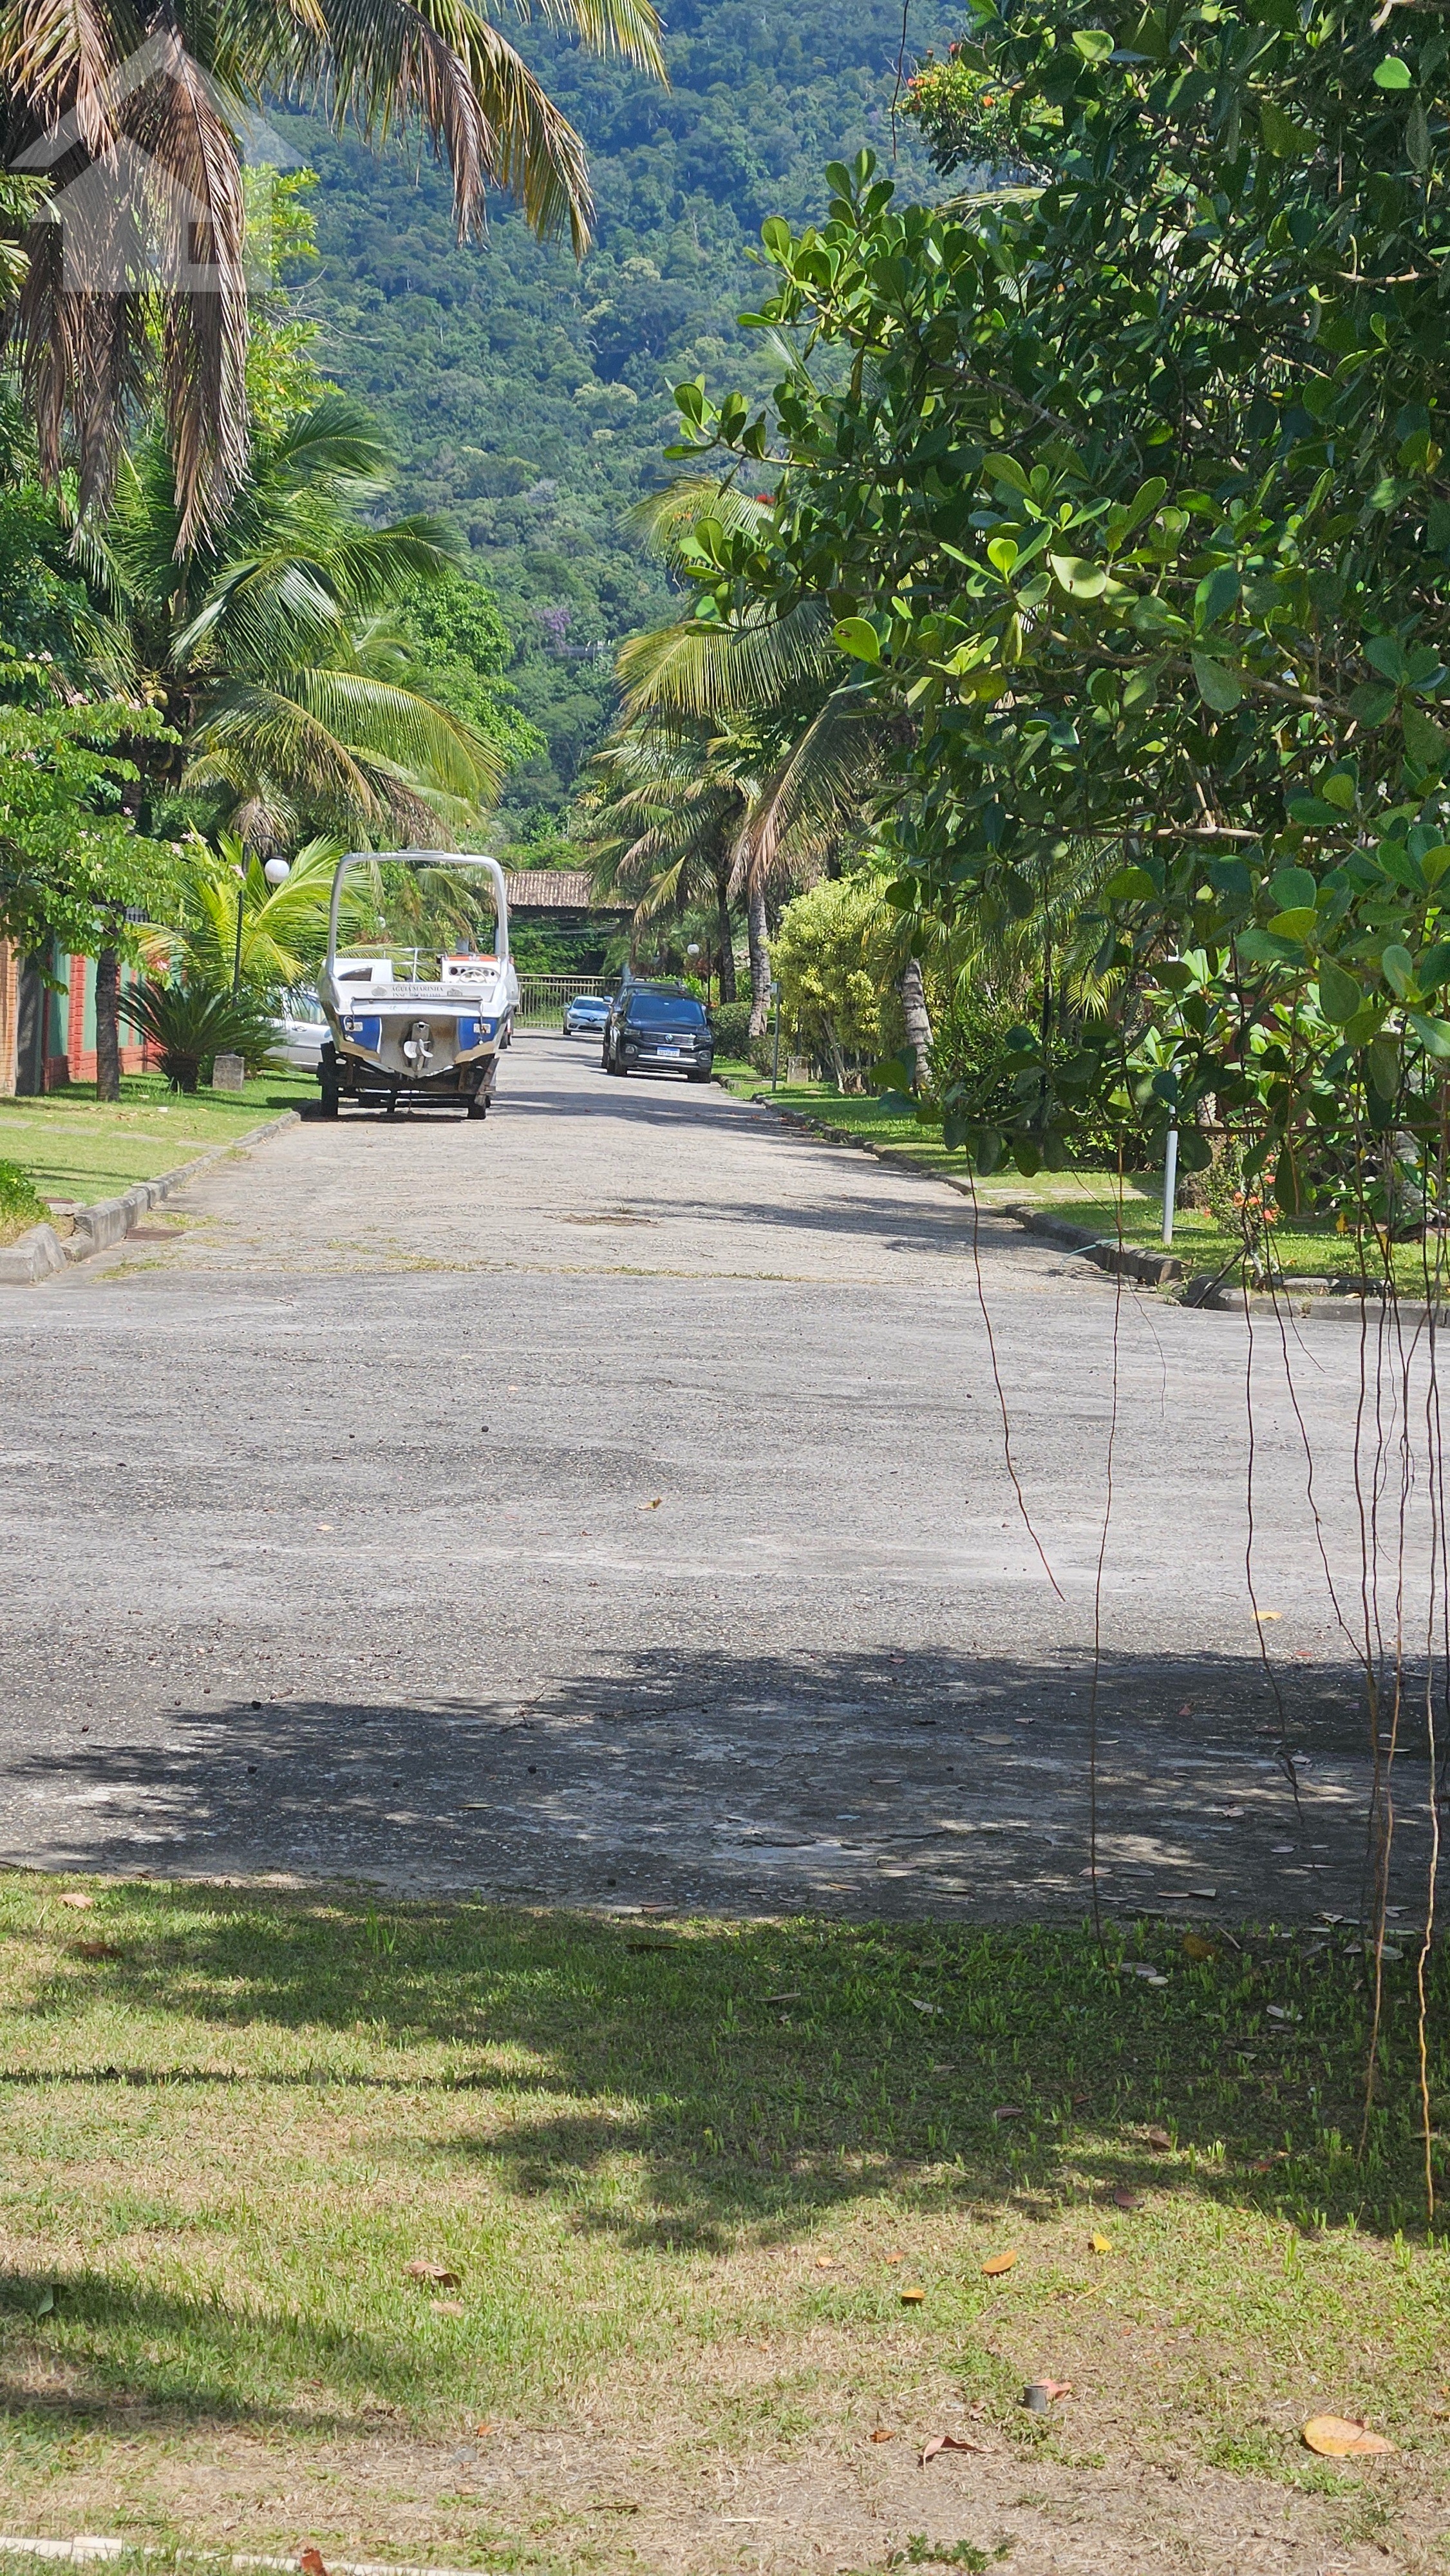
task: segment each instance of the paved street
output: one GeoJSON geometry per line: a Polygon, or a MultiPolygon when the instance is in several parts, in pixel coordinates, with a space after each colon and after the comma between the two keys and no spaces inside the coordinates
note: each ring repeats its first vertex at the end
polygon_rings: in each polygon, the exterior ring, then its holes
{"type": "MultiPolygon", "coordinates": [[[[1360,1910],[1366,1768],[1358,1688],[1320,1570],[1278,1334],[1255,1333],[1256,1621],[1245,1586],[1246,1332],[1241,1319],[1164,1307],[984,1214],[980,1262],[1020,1482],[1050,1581],[1008,1479],[967,1201],[941,1185],[809,1139],[715,1089],[602,1077],[595,1047],[531,1035],[507,1056],[490,1120],[311,1120],[212,1173],[125,1247],[42,1288],[1,1292],[9,1597],[0,1746],[0,1859],[50,1867],[367,1879],[400,1891],[452,1888],[598,1904],[972,1915],[1079,1912],[1085,1901],[1089,1680],[1118,1316],[1114,1502],[1102,1578],[1101,1843],[1107,1900],[1212,1915],[1360,1910]],[[1274,1751],[1282,1730],[1299,1757],[1299,1812],[1274,1751]]],[[[1327,1543],[1350,1624],[1360,1617],[1357,1524],[1348,1470],[1360,1357],[1353,1323],[1315,1322],[1290,1345],[1327,1543]]],[[[1408,1721],[1399,1848],[1418,1875],[1424,1770],[1408,1721]]]]}

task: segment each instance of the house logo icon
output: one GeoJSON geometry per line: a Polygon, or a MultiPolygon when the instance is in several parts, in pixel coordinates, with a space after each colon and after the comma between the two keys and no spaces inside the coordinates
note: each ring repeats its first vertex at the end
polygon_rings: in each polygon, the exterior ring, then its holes
{"type": "Polygon", "coordinates": [[[263,121],[250,118],[187,58],[173,31],[149,37],[104,84],[83,113],[74,108],[21,153],[11,165],[16,171],[50,179],[50,192],[36,211],[35,222],[53,229],[60,256],[50,262],[52,278],[66,294],[119,297],[158,288],[186,296],[235,293],[235,269],[216,244],[217,217],[234,241],[247,232],[249,271],[260,278],[266,267],[268,191],[249,187],[244,218],[238,179],[234,198],[208,199],[199,185],[208,124],[241,142],[241,159],[261,172],[300,167],[302,159],[263,121]]]}

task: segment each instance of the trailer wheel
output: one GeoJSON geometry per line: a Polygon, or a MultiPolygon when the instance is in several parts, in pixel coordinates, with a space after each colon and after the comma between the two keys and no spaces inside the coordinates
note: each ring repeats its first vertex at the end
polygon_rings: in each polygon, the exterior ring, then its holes
{"type": "Polygon", "coordinates": [[[490,1103],[486,1096],[481,1095],[470,1100],[467,1106],[467,1116],[469,1120],[483,1120],[487,1115],[490,1103]]]}
{"type": "Polygon", "coordinates": [[[339,1117],[340,1095],[336,1078],[329,1080],[324,1076],[321,1088],[321,1115],[326,1118],[335,1119],[339,1117]]]}

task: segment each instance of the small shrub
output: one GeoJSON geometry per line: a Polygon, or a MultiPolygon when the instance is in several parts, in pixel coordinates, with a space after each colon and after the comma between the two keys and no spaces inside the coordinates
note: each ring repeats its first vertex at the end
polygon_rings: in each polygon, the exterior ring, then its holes
{"type": "Polygon", "coordinates": [[[264,1004],[245,990],[234,998],[229,991],[197,982],[145,984],[128,1003],[129,1012],[159,1055],[160,1067],[172,1088],[193,1094],[202,1080],[209,1080],[217,1053],[243,1055],[250,1073],[272,1062],[273,1030],[264,1004]]]}
{"type": "Polygon", "coordinates": [[[0,1243],[11,1243],[35,1225],[49,1220],[50,1210],[46,1202],[39,1196],[29,1175],[20,1165],[8,1160],[0,1160],[0,1243]]]}
{"type": "Polygon", "coordinates": [[[749,1030],[751,1006],[747,1000],[719,1004],[711,1014],[717,1054],[725,1059],[741,1062],[751,1060],[751,1044],[749,1030]]]}

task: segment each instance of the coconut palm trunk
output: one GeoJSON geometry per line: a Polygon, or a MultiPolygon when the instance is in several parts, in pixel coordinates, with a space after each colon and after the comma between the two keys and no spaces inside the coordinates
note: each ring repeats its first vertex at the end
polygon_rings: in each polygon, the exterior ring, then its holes
{"type": "Polygon", "coordinates": [[[771,967],[766,906],[763,887],[756,882],[749,889],[747,897],[747,927],[751,983],[751,1008],[749,1032],[752,1039],[763,1038],[769,1026],[771,967]]]}
{"type": "Polygon", "coordinates": [[[737,997],[737,987],[733,946],[733,932],[729,896],[731,861],[729,854],[722,854],[716,863],[714,872],[717,916],[719,999],[722,1004],[734,1003],[737,997]]]}
{"type": "Polygon", "coordinates": [[[120,956],[115,947],[104,947],[99,952],[96,963],[95,996],[96,1032],[96,1080],[98,1101],[112,1103],[119,1101],[121,1068],[120,1033],[120,956]]]}
{"type": "Polygon", "coordinates": [[[902,1005],[906,1043],[915,1061],[917,1087],[924,1090],[929,1082],[931,1067],[932,1030],[925,995],[921,961],[913,956],[908,960],[899,980],[898,989],[902,1005]]]}

